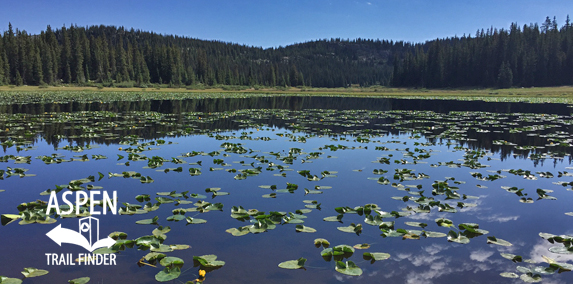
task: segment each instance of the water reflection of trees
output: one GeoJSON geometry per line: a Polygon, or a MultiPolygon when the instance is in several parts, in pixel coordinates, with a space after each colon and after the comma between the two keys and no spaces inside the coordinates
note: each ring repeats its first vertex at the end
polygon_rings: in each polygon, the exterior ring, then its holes
{"type": "Polygon", "coordinates": [[[291,110],[314,109],[326,109],[349,110],[353,109],[376,110],[428,110],[440,113],[446,113],[450,111],[485,111],[497,113],[546,113],[568,115],[572,112],[565,104],[537,104],[475,101],[404,99],[362,97],[364,98],[351,97],[289,96],[277,95],[264,97],[230,98],[215,98],[172,100],[119,101],[110,103],[103,103],[97,102],[87,103],[75,102],[38,104],[40,103],[5,105],[0,105],[0,113],[9,114],[19,113],[34,114],[41,114],[47,112],[109,111],[114,112],[141,111],[152,111],[164,113],[199,112],[214,112],[231,111],[243,109],[286,109],[291,110]]]}
{"type": "MultiPolygon", "coordinates": [[[[368,110],[384,111],[397,110],[428,110],[438,114],[453,111],[482,111],[506,113],[510,122],[514,117],[510,114],[514,112],[529,113],[545,113],[569,115],[571,110],[564,104],[489,103],[480,101],[418,100],[371,98],[288,96],[270,97],[169,100],[129,101],[110,103],[81,103],[77,102],[40,104],[0,105],[0,112],[7,114],[28,114],[22,120],[22,124],[35,115],[41,117],[53,113],[104,112],[118,113],[113,115],[95,117],[88,115],[83,119],[74,118],[69,121],[36,124],[37,138],[28,138],[33,144],[38,137],[57,148],[61,144],[84,145],[94,143],[109,145],[118,143],[121,137],[133,135],[146,139],[156,139],[168,136],[175,137],[218,130],[238,131],[247,127],[241,120],[248,120],[257,125],[294,130],[302,123],[292,118],[273,114],[272,109],[298,111],[307,109],[368,110]],[[244,109],[270,109],[264,117],[255,119],[244,113],[235,114],[230,113],[228,118],[208,115],[217,112],[231,112],[244,109]],[[196,116],[214,117],[209,123],[200,123],[192,118],[196,116]],[[155,112],[162,113],[151,120],[146,117],[144,112],[155,112]],[[91,128],[100,130],[93,132],[99,137],[90,137],[89,132],[91,128]],[[107,127],[115,124],[119,127],[107,127]]],[[[302,122],[308,129],[304,131],[325,135],[335,135],[360,133],[364,129],[381,130],[391,136],[414,131],[428,137],[430,141],[445,141],[447,137],[432,139],[453,124],[471,120],[471,116],[454,121],[455,115],[444,118],[440,115],[433,119],[426,114],[423,121],[415,114],[410,115],[406,112],[400,112],[401,120],[390,117],[369,117],[366,126],[354,125],[320,124],[318,119],[302,122]],[[393,126],[399,123],[399,127],[393,126]]],[[[476,125],[465,132],[466,136],[459,142],[462,146],[475,149],[481,148],[500,153],[503,160],[515,153],[524,158],[533,153],[544,153],[548,151],[567,154],[572,152],[569,147],[549,147],[533,150],[515,150],[512,146],[495,145],[492,141],[499,140],[511,141],[519,145],[544,146],[548,143],[547,137],[529,136],[527,132],[518,133],[496,132],[499,128],[488,125],[476,125]],[[475,127],[489,132],[476,132],[475,127]]],[[[559,131],[570,134],[573,126],[562,125],[557,128],[542,130],[537,133],[544,134],[559,131]]],[[[24,126],[20,131],[0,134],[3,138],[12,137],[24,137],[26,130],[24,126]]],[[[519,122],[515,127],[528,126],[532,123],[519,122]]],[[[0,122],[0,126],[3,130],[5,126],[0,122]]]]}

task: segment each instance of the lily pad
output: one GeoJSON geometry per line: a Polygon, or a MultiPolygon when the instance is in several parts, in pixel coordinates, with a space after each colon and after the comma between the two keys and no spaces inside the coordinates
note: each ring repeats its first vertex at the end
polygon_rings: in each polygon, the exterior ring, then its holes
{"type": "Polygon", "coordinates": [[[322,238],[318,238],[314,240],[314,246],[318,248],[322,246],[322,247],[327,248],[330,246],[330,242],[327,240],[322,238]]]}
{"type": "Polygon", "coordinates": [[[367,252],[366,251],[363,255],[364,260],[371,260],[373,264],[374,261],[385,260],[389,258],[390,258],[390,254],[386,253],[372,252],[373,253],[367,252]]]}
{"type": "Polygon", "coordinates": [[[488,236],[487,239],[487,243],[490,244],[494,244],[504,246],[511,246],[513,245],[509,242],[502,239],[497,238],[493,236],[488,236]]]}
{"type": "Polygon", "coordinates": [[[356,249],[366,249],[370,248],[370,244],[364,243],[362,244],[357,244],[353,246],[356,249]]]}
{"type": "Polygon", "coordinates": [[[409,226],[418,227],[424,228],[428,225],[426,223],[412,222],[405,222],[405,224],[409,226]]]}
{"type": "Polygon", "coordinates": [[[297,232],[313,233],[316,232],[316,229],[307,226],[301,225],[296,225],[296,228],[295,228],[297,232]]]}
{"type": "Polygon", "coordinates": [[[507,278],[512,278],[514,279],[519,278],[519,275],[516,274],[511,272],[503,272],[505,273],[500,273],[501,276],[507,278]]]}
{"type": "Polygon", "coordinates": [[[444,218],[437,218],[439,219],[435,219],[435,221],[439,226],[446,227],[451,227],[453,226],[453,222],[451,220],[444,218]]]}
{"type": "Polygon", "coordinates": [[[304,266],[304,265],[307,260],[307,259],[301,257],[297,260],[291,260],[283,262],[282,262],[278,265],[280,268],[289,269],[305,269],[304,266]]]}
{"type": "Polygon", "coordinates": [[[24,268],[24,271],[20,272],[24,275],[25,278],[29,278],[41,276],[45,275],[49,273],[49,271],[35,268],[24,268]]]}
{"type": "Polygon", "coordinates": [[[350,261],[345,262],[339,261],[337,261],[336,264],[335,270],[340,273],[351,276],[359,276],[363,273],[362,269],[357,266],[354,262],[350,261]]]}
{"type": "Polygon", "coordinates": [[[221,267],[225,265],[224,261],[217,260],[217,256],[212,254],[210,255],[194,256],[193,258],[194,262],[198,262],[201,266],[208,268],[212,268],[221,267]]]}
{"type": "Polygon", "coordinates": [[[188,224],[202,224],[207,222],[208,221],[203,219],[197,218],[187,217],[186,220],[188,224]]]}
{"type": "Polygon", "coordinates": [[[184,263],[184,262],[181,258],[175,257],[165,257],[161,259],[160,263],[162,266],[169,267],[182,267],[184,263]]]}
{"type": "Polygon", "coordinates": [[[448,241],[462,244],[466,244],[470,242],[469,238],[466,237],[459,233],[452,230],[450,230],[447,236],[448,241]]]}
{"type": "Polygon", "coordinates": [[[2,276],[0,276],[0,283],[7,284],[21,284],[23,280],[15,278],[10,278],[2,276]]]}
{"type": "Polygon", "coordinates": [[[155,279],[160,282],[165,282],[173,280],[179,277],[181,273],[180,267],[175,266],[173,267],[166,267],[161,271],[155,275],[155,279]]]}
{"type": "Polygon", "coordinates": [[[90,281],[90,277],[80,277],[82,278],[78,278],[71,280],[69,280],[68,283],[73,284],[84,284],[89,282],[90,281]]]}
{"type": "Polygon", "coordinates": [[[520,277],[521,280],[527,283],[537,283],[542,281],[542,277],[541,276],[537,274],[528,273],[526,274],[522,274],[520,277]]]}

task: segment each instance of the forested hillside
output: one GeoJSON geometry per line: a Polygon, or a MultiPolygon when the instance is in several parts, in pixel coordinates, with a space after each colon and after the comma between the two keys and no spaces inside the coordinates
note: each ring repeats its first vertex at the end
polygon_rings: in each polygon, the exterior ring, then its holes
{"type": "Polygon", "coordinates": [[[392,76],[391,55],[396,49],[401,50],[403,43],[357,39],[352,41],[336,39],[315,41],[286,47],[265,49],[215,41],[207,41],[175,36],[168,36],[110,26],[99,26],[85,27],[72,26],[54,30],[49,27],[39,35],[29,35],[24,31],[16,30],[10,25],[0,40],[0,82],[6,84],[25,85],[59,84],[63,83],[86,84],[95,83],[143,86],[149,84],[169,84],[175,86],[200,84],[207,85],[238,85],[343,87],[353,84],[368,85],[379,84],[388,85],[392,76]]]}
{"type": "Polygon", "coordinates": [[[569,85],[573,84],[573,27],[568,16],[564,25],[559,27],[555,18],[551,20],[548,16],[542,25],[534,24],[524,25],[522,28],[516,24],[512,24],[509,29],[491,29],[478,31],[475,36],[467,36],[442,39],[415,45],[413,52],[407,50],[405,54],[396,54],[392,85],[397,86],[436,88],[453,87],[497,87],[504,88],[512,86],[523,87],[569,85]]]}
{"type": "Polygon", "coordinates": [[[469,87],[552,86],[573,84],[573,27],[568,18],[562,27],[548,17],[543,24],[511,25],[509,29],[496,29],[480,30],[474,35],[441,39],[416,44],[383,40],[356,39],[352,40],[333,39],[312,41],[283,47],[266,49],[217,41],[208,41],[109,26],[80,27],[75,25],[54,29],[49,26],[37,36],[11,27],[0,36],[0,85],[57,85],[64,84],[130,87],[144,87],[158,84],[173,86],[197,85],[280,86],[346,87],[352,85],[390,85],[402,87],[449,88],[469,87]]]}

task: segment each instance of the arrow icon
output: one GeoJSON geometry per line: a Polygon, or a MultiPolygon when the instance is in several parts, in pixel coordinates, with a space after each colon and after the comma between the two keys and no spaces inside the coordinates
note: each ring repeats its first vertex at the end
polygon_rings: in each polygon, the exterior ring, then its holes
{"type": "Polygon", "coordinates": [[[74,231],[70,229],[62,228],[60,224],[46,234],[47,236],[60,246],[64,243],[74,244],[82,247],[91,252],[98,248],[105,247],[109,247],[115,244],[115,240],[109,237],[99,240],[91,246],[90,246],[89,242],[83,235],[78,232],[74,231]]]}

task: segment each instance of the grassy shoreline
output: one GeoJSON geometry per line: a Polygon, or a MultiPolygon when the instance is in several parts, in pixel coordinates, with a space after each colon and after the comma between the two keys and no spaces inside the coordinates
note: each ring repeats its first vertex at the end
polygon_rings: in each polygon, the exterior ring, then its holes
{"type": "Polygon", "coordinates": [[[552,102],[559,103],[573,104],[573,86],[525,88],[497,89],[418,89],[375,87],[363,88],[358,87],[342,88],[294,88],[282,89],[266,88],[235,90],[223,87],[203,89],[171,88],[126,88],[108,87],[104,88],[75,86],[50,86],[46,87],[30,86],[0,86],[0,99],[7,99],[12,102],[19,97],[41,97],[43,101],[53,96],[56,101],[63,97],[80,96],[88,94],[94,96],[93,100],[109,98],[113,100],[119,100],[122,95],[128,100],[147,99],[183,99],[213,97],[238,97],[284,95],[329,96],[373,97],[417,99],[438,99],[471,100],[546,103],[552,102]]]}

